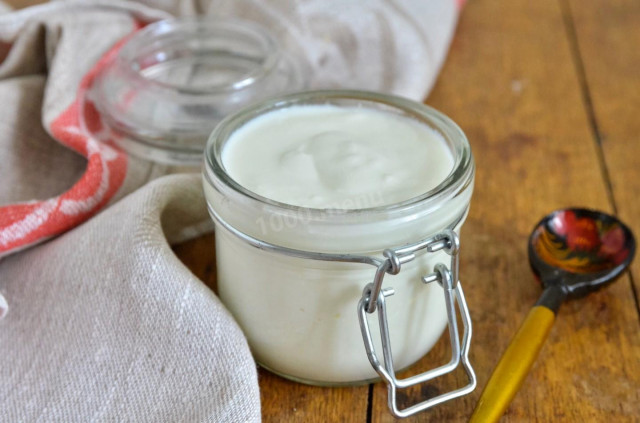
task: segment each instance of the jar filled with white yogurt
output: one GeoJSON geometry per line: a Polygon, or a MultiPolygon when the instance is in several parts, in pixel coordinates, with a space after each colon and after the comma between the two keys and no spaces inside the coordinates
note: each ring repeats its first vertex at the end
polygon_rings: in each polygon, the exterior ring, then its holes
{"type": "Polygon", "coordinates": [[[205,153],[204,188],[210,212],[216,224],[216,247],[219,296],[244,330],[257,363],[277,374],[300,382],[322,385],[359,384],[381,376],[388,384],[393,414],[403,417],[473,390],[476,378],[467,360],[471,326],[458,275],[458,233],[466,217],[473,188],[474,165],[468,141],[458,126],[444,115],[424,105],[408,100],[376,93],[352,91],[316,91],[289,95],[250,106],[221,122],[210,136],[205,153]],[[470,379],[469,385],[400,411],[395,405],[395,390],[436,377],[457,367],[461,361],[470,379]],[[452,362],[426,373],[400,381],[394,372],[412,365],[427,353],[448,325],[452,347],[452,362]],[[460,336],[456,319],[456,302],[464,324],[464,333],[460,336]]]}

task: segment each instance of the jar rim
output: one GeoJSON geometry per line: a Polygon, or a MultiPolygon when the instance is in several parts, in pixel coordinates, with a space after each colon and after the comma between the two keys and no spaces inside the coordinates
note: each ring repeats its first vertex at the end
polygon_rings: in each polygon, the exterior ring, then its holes
{"type": "MultiPolygon", "coordinates": [[[[182,17],[158,21],[148,25],[133,35],[118,53],[116,60],[123,71],[140,84],[144,84],[145,89],[165,91],[174,95],[183,95],[201,97],[224,94],[241,90],[257,82],[266,76],[276,66],[281,53],[279,45],[271,34],[264,28],[252,22],[241,20],[227,20],[196,17],[182,17]],[[202,37],[202,33],[208,31],[226,31],[228,36],[235,36],[244,35],[250,37],[251,41],[260,44],[262,49],[263,59],[260,64],[244,75],[239,80],[211,86],[194,88],[186,86],[180,86],[150,78],[142,74],[140,69],[135,67],[135,61],[140,55],[140,49],[151,44],[160,42],[163,35],[175,33],[180,31],[189,33],[192,38],[202,37]]],[[[188,37],[181,37],[180,41],[185,44],[188,37]]]]}
{"type": "Polygon", "coordinates": [[[341,219],[351,216],[390,214],[410,212],[417,208],[421,210],[430,208],[441,200],[454,197],[473,182],[475,167],[470,145],[464,133],[456,123],[445,115],[429,106],[402,97],[374,92],[354,90],[316,90],[289,94],[257,103],[223,119],[216,127],[208,139],[204,159],[205,176],[211,184],[215,179],[243,198],[287,212],[302,213],[308,218],[327,220],[332,215],[339,215],[341,219]],[[448,144],[453,146],[454,164],[449,174],[435,187],[419,195],[400,202],[380,206],[350,209],[305,207],[277,201],[260,195],[242,186],[228,174],[222,162],[222,151],[225,143],[233,132],[245,123],[265,113],[278,109],[299,105],[307,105],[311,101],[328,103],[332,100],[351,100],[384,105],[409,114],[416,118],[420,118],[444,137],[448,144]]]}

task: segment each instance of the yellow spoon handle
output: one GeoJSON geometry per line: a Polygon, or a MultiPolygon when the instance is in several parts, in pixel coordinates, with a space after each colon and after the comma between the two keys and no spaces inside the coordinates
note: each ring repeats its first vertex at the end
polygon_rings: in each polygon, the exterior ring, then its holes
{"type": "Polygon", "coordinates": [[[545,306],[537,305],[531,309],[522,325],[506,350],[487,384],[470,420],[470,423],[482,422],[487,423],[498,421],[519,389],[531,368],[554,323],[555,313],[545,306]]]}

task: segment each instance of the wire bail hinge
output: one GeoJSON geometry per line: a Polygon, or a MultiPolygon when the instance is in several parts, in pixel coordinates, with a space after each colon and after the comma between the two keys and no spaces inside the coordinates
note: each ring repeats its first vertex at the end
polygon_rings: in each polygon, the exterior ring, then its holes
{"type": "Polygon", "coordinates": [[[444,402],[467,394],[473,391],[476,385],[476,377],[468,359],[468,355],[472,332],[471,321],[461,285],[458,280],[458,262],[459,240],[457,234],[451,230],[445,230],[433,237],[415,244],[391,250],[385,250],[383,254],[386,259],[378,265],[373,282],[366,285],[358,305],[358,317],[368,359],[374,369],[386,383],[388,387],[388,404],[392,415],[401,418],[408,417],[444,402]],[[436,282],[442,287],[446,306],[452,355],[451,360],[446,364],[418,375],[403,379],[396,378],[393,362],[386,308],[386,298],[394,294],[393,288],[382,288],[382,283],[385,273],[398,274],[402,265],[414,259],[418,251],[423,249],[429,252],[444,251],[451,257],[449,269],[445,264],[439,263],[434,267],[434,272],[421,278],[425,284],[436,282]],[[466,386],[434,397],[404,409],[399,409],[396,400],[397,389],[410,387],[438,377],[455,370],[461,361],[469,381],[466,386]],[[375,349],[366,315],[378,311],[378,322],[380,329],[383,359],[381,364],[375,349]],[[457,301],[464,328],[462,343],[460,340],[456,312],[457,301]]]}

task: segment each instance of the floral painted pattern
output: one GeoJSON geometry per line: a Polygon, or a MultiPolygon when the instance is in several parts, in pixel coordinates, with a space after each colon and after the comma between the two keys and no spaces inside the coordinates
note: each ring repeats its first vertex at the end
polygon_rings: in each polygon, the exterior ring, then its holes
{"type": "Polygon", "coordinates": [[[620,265],[629,257],[631,242],[624,227],[617,221],[606,216],[584,210],[564,210],[556,213],[542,225],[537,228],[532,237],[533,246],[538,256],[549,265],[574,273],[590,273],[608,270],[620,265]]]}

